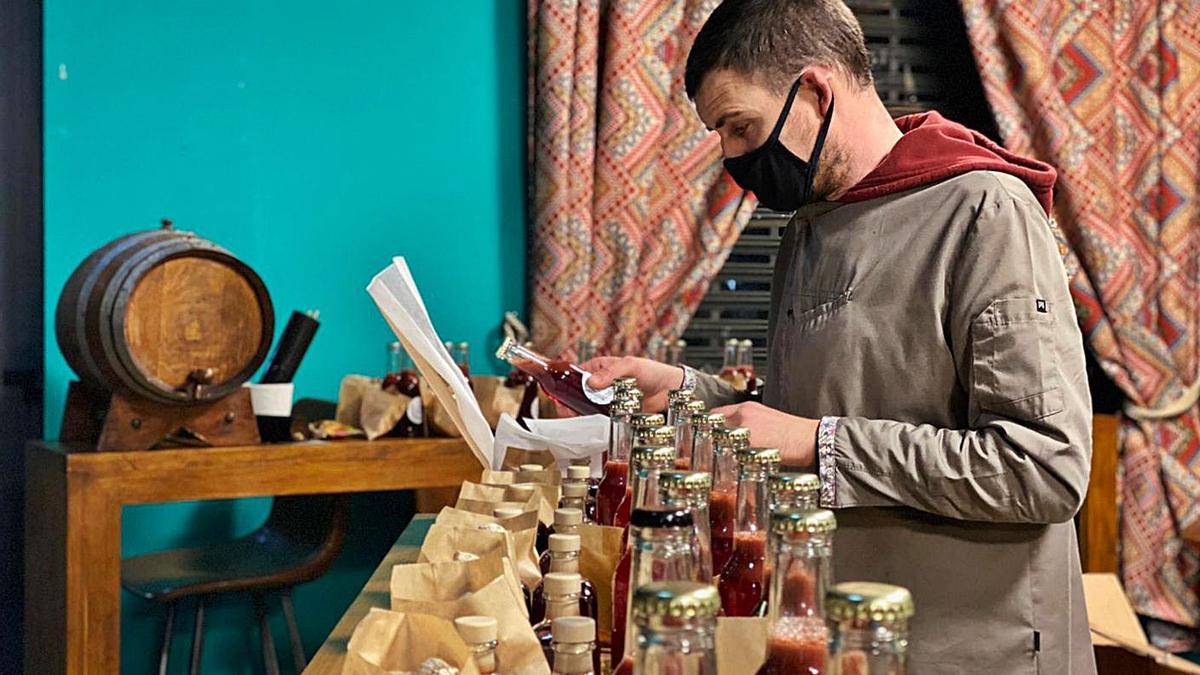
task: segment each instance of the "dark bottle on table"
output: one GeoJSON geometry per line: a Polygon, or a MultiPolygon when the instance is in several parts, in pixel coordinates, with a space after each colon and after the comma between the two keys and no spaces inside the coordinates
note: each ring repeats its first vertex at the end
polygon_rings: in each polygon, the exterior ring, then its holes
{"type": "Polygon", "coordinates": [[[773,448],[748,448],[739,452],[740,480],[738,487],[737,522],[733,553],[721,572],[719,586],[722,608],[728,617],[751,617],[764,597],[768,515],[767,508],[766,479],[777,470],[780,462],[780,452],[773,448]]]}
{"type": "Polygon", "coordinates": [[[551,628],[553,643],[552,675],[600,675],[600,671],[596,670],[596,621],[586,617],[561,617],[552,621],[551,628]]]}
{"type": "Polygon", "coordinates": [[[388,344],[387,353],[387,373],[383,379],[381,387],[386,391],[408,397],[410,401],[404,414],[393,429],[387,435],[393,437],[421,437],[426,436],[422,401],[420,393],[420,378],[410,359],[399,341],[394,341],[388,344]]]}
{"type": "Polygon", "coordinates": [[[535,378],[541,387],[552,399],[581,415],[600,414],[607,415],[614,396],[614,390],[611,386],[601,389],[593,389],[586,384],[591,375],[577,366],[561,359],[551,359],[517,343],[510,338],[506,338],[496,353],[497,358],[504,360],[535,378]]]}
{"type": "MultiPolygon", "coordinates": [[[[556,618],[581,616],[580,600],[582,579],[578,573],[552,573],[544,577],[542,583],[543,595],[545,604],[544,617],[532,627],[548,663],[553,661],[553,643],[552,624],[556,618]]],[[[599,653],[593,652],[593,667],[598,673],[600,670],[599,653]]],[[[586,618],[596,619],[594,615],[586,618]]]]}
{"type": "MultiPolygon", "coordinates": [[[[548,553],[551,558],[550,569],[545,573],[569,573],[580,574],[581,537],[577,534],[551,534],[548,553]]],[[[579,594],[580,615],[594,617],[598,616],[597,593],[591,581],[581,576],[581,582],[579,594]]],[[[545,618],[545,586],[544,582],[533,591],[531,605],[531,622],[536,623],[545,618]]]]}
{"type": "Polygon", "coordinates": [[[832,547],[836,521],[833,512],[825,510],[787,509],[772,512],[770,519],[773,559],[769,576],[769,634],[766,660],[757,675],[782,675],[796,673],[811,675],[829,674],[827,654],[828,634],[825,621],[824,598],[832,580],[832,547]]]}
{"type": "Polygon", "coordinates": [[[749,446],[750,438],[749,429],[739,427],[714,429],[714,453],[713,486],[710,499],[710,527],[712,540],[714,573],[723,570],[733,551],[737,511],[738,468],[736,454],[740,450],[749,446]]]}

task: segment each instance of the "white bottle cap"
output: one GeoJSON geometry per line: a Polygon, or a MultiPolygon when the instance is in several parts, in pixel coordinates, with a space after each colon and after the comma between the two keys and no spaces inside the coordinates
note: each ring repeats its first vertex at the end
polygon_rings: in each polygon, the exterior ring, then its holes
{"type": "Polygon", "coordinates": [[[584,466],[569,466],[568,468],[567,475],[568,479],[577,480],[588,480],[591,476],[591,472],[590,467],[584,466]]]}
{"type": "Polygon", "coordinates": [[[577,552],[581,550],[581,537],[577,534],[551,534],[549,537],[548,550],[555,552],[577,552]]]}
{"type": "Polygon", "coordinates": [[[515,507],[498,507],[493,510],[493,517],[502,519],[514,517],[522,515],[523,513],[522,509],[515,507]]]}
{"type": "Polygon", "coordinates": [[[554,526],[569,526],[582,524],[583,520],[583,515],[582,510],[575,508],[559,508],[554,511],[554,526]]]}
{"type": "Polygon", "coordinates": [[[578,594],[581,592],[582,578],[580,574],[576,573],[563,573],[553,572],[545,575],[543,581],[545,594],[549,595],[560,596],[568,594],[578,594]]]}
{"type": "Polygon", "coordinates": [[[538,464],[523,464],[519,466],[519,471],[530,472],[538,472],[543,471],[544,467],[538,464]]]}
{"type": "Polygon", "coordinates": [[[588,490],[587,484],[566,483],[562,485],[562,492],[564,496],[574,498],[583,498],[587,496],[588,490]]]}
{"type": "Polygon", "coordinates": [[[465,616],[454,619],[455,626],[459,634],[468,645],[480,644],[498,640],[498,624],[495,618],[484,616],[465,616]]]}
{"type": "Polygon", "coordinates": [[[552,639],[557,643],[582,643],[595,641],[596,628],[594,619],[587,617],[574,616],[570,617],[560,617],[553,620],[551,624],[552,639]]]}

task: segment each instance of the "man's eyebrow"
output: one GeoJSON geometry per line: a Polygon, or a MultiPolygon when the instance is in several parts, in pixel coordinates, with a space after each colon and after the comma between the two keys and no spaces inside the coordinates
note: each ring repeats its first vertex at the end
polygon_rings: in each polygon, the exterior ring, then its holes
{"type": "Polygon", "coordinates": [[[730,118],[740,114],[740,111],[736,111],[732,112],[726,113],[719,118],[716,123],[714,127],[708,128],[708,131],[715,131],[721,129],[730,118]]]}

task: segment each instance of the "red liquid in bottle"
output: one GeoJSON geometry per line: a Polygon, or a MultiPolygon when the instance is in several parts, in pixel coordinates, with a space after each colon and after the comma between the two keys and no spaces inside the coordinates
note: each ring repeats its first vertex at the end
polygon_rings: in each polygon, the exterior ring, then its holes
{"type": "Polygon", "coordinates": [[[619,658],[624,654],[626,637],[625,633],[627,621],[628,601],[632,559],[632,547],[626,546],[614,573],[613,589],[612,632],[611,642],[613,659],[619,658]]]}
{"type": "Polygon", "coordinates": [[[736,516],[736,494],[732,492],[714,490],[711,495],[709,513],[712,544],[713,569],[718,572],[722,571],[733,553],[736,516]]]}
{"type": "Polygon", "coordinates": [[[734,551],[722,572],[719,585],[721,604],[726,616],[735,617],[746,617],[754,615],[755,610],[762,600],[764,592],[764,574],[766,543],[764,532],[741,532],[736,535],[734,551]]]}
{"type": "MultiPolygon", "coordinates": [[[[383,378],[382,389],[414,399],[419,399],[420,395],[419,382],[419,376],[414,370],[406,369],[397,372],[389,373],[383,378]]],[[[387,436],[392,437],[402,437],[406,438],[421,437],[425,435],[423,423],[413,421],[407,410],[387,436]]],[[[415,405],[420,405],[419,400],[415,405]]]]}
{"type": "Polygon", "coordinates": [[[610,405],[597,403],[588,398],[583,387],[583,371],[565,360],[556,359],[548,362],[545,367],[531,360],[520,360],[515,363],[519,368],[532,375],[551,398],[581,415],[598,414],[608,415],[610,405]]]}
{"type": "Polygon", "coordinates": [[[679,471],[690,471],[691,463],[690,457],[677,457],[675,461],[675,469],[679,471]]]}
{"type": "Polygon", "coordinates": [[[808,637],[772,636],[768,642],[768,651],[766,661],[757,672],[757,675],[821,675],[826,673],[827,647],[825,640],[818,634],[808,637]]]}
{"type": "Polygon", "coordinates": [[[602,525],[614,525],[617,511],[628,490],[629,466],[628,461],[610,460],[606,464],[596,499],[597,513],[597,522],[602,525]]]}
{"type": "MultiPolygon", "coordinates": [[[[781,601],[784,607],[815,607],[817,583],[814,576],[802,570],[794,570],[789,573],[783,587],[781,601]]],[[[754,616],[767,617],[769,609],[769,592],[764,590],[763,598],[755,611],[754,616]]],[[[768,560],[767,568],[764,574],[764,589],[769,588],[771,573],[768,560]]]]}
{"type": "Polygon", "coordinates": [[[632,486],[627,485],[624,496],[619,505],[614,518],[613,526],[627,529],[629,525],[632,509],[633,496],[632,491],[632,486]]]}
{"type": "Polygon", "coordinates": [[[634,663],[634,657],[623,657],[620,663],[613,671],[613,675],[633,675],[634,663]]]}

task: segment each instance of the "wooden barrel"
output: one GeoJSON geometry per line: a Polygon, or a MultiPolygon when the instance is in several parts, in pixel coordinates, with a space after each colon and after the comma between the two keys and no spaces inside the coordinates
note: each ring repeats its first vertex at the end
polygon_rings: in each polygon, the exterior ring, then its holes
{"type": "Polygon", "coordinates": [[[64,357],[81,379],[92,386],[166,404],[186,405],[214,401],[232,392],[253,375],[267,355],[273,335],[274,313],[267,289],[255,272],[227,251],[191,233],[173,230],[166,220],[162,229],[134,233],[117,239],[88,256],[67,281],[56,309],[56,336],[64,357]]]}

